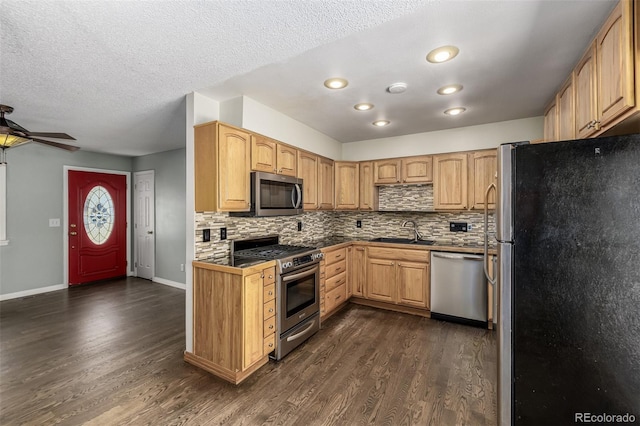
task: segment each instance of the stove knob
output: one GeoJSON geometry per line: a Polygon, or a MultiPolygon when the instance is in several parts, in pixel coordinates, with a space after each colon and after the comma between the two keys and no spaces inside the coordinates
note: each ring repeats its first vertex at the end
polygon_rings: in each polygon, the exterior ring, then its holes
{"type": "Polygon", "coordinates": [[[282,267],[286,269],[287,268],[289,268],[294,265],[292,263],[291,261],[288,262],[284,262],[282,266],[282,267]]]}

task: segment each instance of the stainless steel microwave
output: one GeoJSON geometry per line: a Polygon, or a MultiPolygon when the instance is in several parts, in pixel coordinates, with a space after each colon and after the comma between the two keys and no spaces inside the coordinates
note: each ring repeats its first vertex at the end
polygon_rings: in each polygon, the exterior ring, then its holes
{"type": "Polygon", "coordinates": [[[262,172],[251,172],[251,211],[243,213],[234,213],[233,216],[271,216],[294,215],[303,213],[303,201],[302,196],[303,180],[299,178],[268,173],[262,172]]]}

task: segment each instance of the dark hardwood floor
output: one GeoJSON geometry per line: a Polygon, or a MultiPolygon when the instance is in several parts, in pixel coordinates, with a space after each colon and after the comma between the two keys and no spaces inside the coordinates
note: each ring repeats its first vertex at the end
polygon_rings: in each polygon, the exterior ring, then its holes
{"type": "Polygon", "coordinates": [[[355,305],[346,308],[325,322],[321,331],[279,363],[270,362],[239,386],[231,385],[183,361],[184,341],[184,291],[134,278],[130,278],[0,302],[0,425],[30,424],[101,425],[132,424],[247,425],[266,424],[289,425],[494,425],[496,421],[496,336],[490,331],[355,305]]]}

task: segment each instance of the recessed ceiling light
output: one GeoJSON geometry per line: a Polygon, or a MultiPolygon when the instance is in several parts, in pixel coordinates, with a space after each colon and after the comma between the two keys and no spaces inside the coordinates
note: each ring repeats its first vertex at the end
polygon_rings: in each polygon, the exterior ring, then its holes
{"type": "Polygon", "coordinates": [[[451,108],[444,111],[444,114],[455,116],[460,114],[467,110],[465,109],[467,108],[459,107],[454,107],[456,108],[451,108]]]}
{"type": "Polygon", "coordinates": [[[444,46],[435,49],[428,53],[426,58],[428,62],[435,63],[440,63],[445,62],[454,58],[459,53],[459,49],[454,46],[444,46]]]}
{"type": "Polygon", "coordinates": [[[354,109],[361,111],[366,111],[371,109],[375,106],[373,104],[367,103],[359,103],[355,105],[354,104],[354,109]]]}
{"type": "Polygon", "coordinates": [[[438,89],[437,93],[441,95],[447,95],[455,93],[460,91],[464,87],[461,85],[447,85],[449,86],[444,86],[438,89]]]}
{"type": "Polygon", "coordinates": [[[347,86],[349,82],[345,79],[341,78],[331,78],[326,80],[325,80],[324,84],[327,88],[334,89],[341,89],[347,86]]]}
{"type": "Polygon", "coordinates": [[[391,84],[387,89],[388,92],[393,94],[397,94],[405,92],[407,88],[407,84],[402,82],[398,82],[398,83],[391,84]]]}
{"type": "Polygon", "coordinates": [[[372,123],[373,125],[378,127],[382,127],[386,126],[390,124],[390,121],[386,120],[377,120],[372,123]]]}

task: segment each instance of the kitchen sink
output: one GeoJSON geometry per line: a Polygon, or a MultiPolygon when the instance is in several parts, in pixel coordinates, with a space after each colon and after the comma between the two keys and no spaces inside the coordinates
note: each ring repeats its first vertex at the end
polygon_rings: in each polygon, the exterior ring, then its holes
{"type": "Polygon", "coordinates": [[[401,244],[408,244],[429,245],[433,245],[435,242],[432,240],[422,240],[414,241],[413,239],[401,238],[388,238],[380,237],[369,240],[372,242],[392,243],[401,244]]]}

